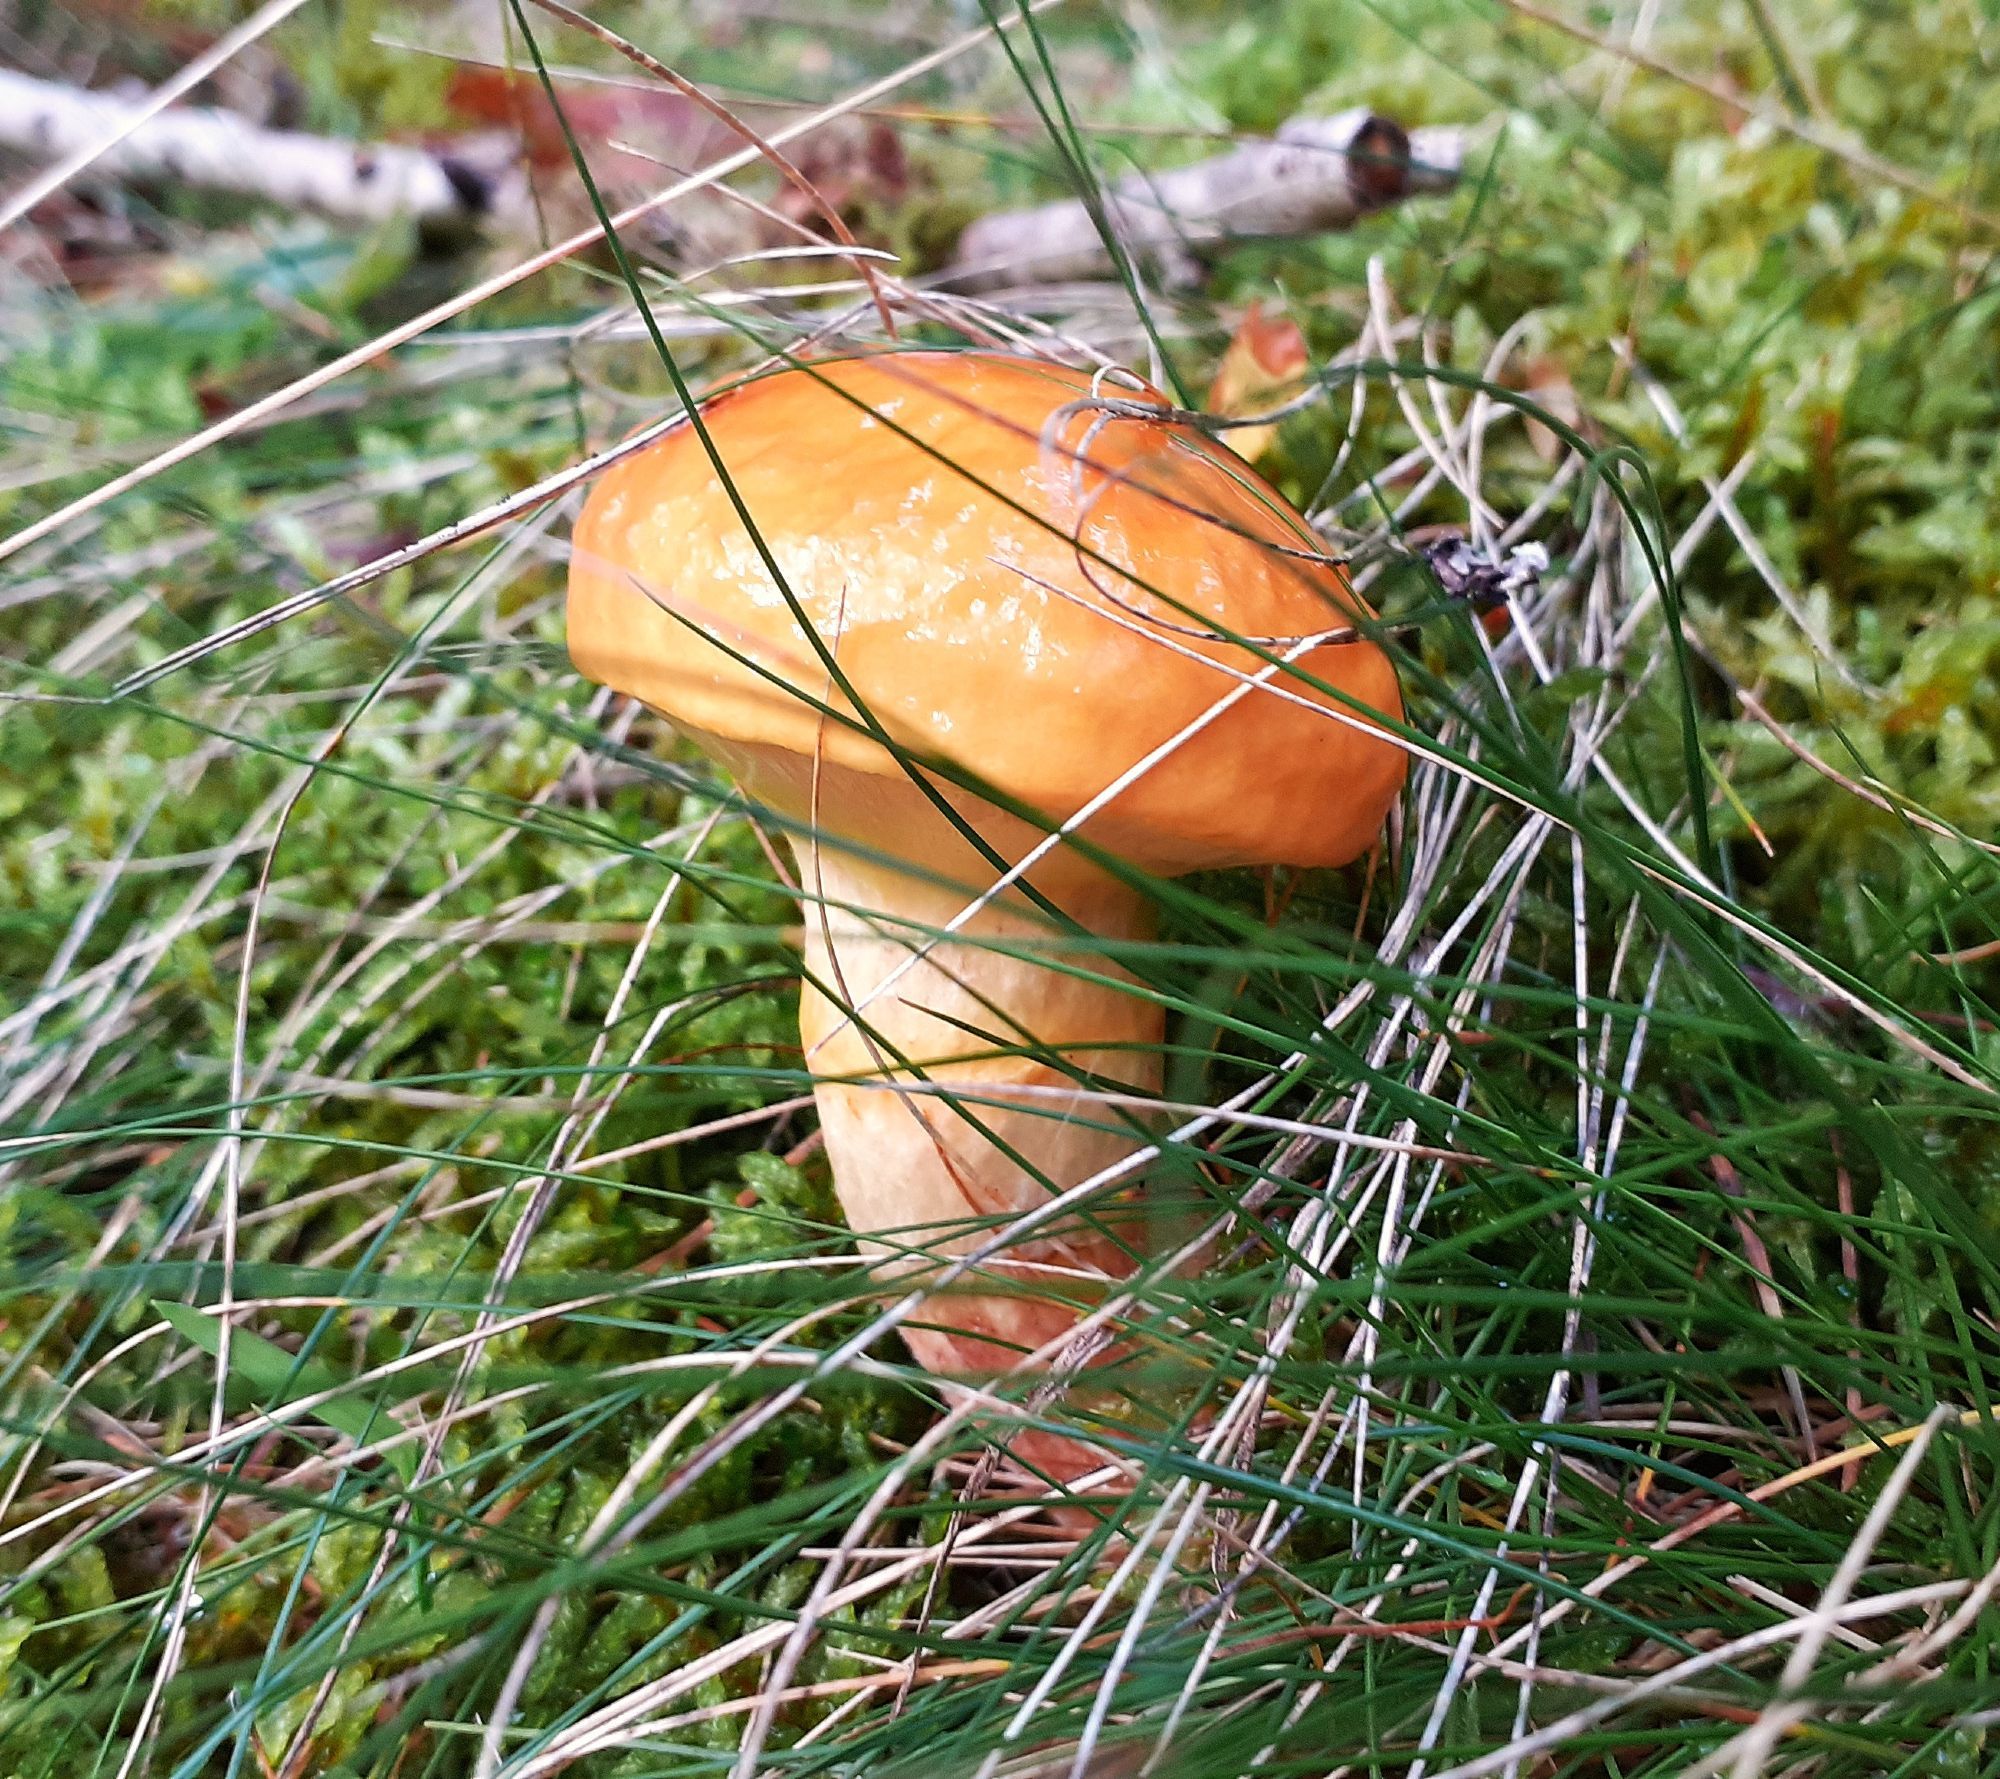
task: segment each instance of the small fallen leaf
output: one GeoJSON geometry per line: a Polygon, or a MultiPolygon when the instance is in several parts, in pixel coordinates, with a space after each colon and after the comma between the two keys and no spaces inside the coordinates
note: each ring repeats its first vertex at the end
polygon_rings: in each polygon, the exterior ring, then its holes
{"type": "MultiPolygon", "coordinates": [[[[1304,334],[1288,316],[1264,316],[1261,300],[1252,302],[1223,355],[1209,393],[1208,411],[1224,418],[1241,418],[1267,411],[1295,392],[1311,361],[1304,334]]],[[[1278,433],[1277,424],[1232,428],[1218,435],[1240,456],[1253,464],[1267,451],[1278,433]]]]}
{"type": "MultiPolygon", "coordinates": [[[[1541,409],[1574,431],[1580,426],[1583,416],[1578,394],[1563,364],[1554,358],[1543,357],[1533,360],[1526,369],[1525,390],[1541,409]]],[[[1569,450],[1567,444],[1552,428],[1530,414],[1524,421],[1526,435],[1531,446],[1543,463],[1554,464],[1569,450]]]]}
{"type": "Polygon", "coordinates": [[[467,65],[455,68],[445,95],[446,108],[456,119],[518,134],[528,162],[539,171],[567,170],[572,162],[564,123],[597,161],[616,167],[632,161],[634,174],[646,176],[646,165],[616,145],[621,139],[635,138],[647,148],[696,165],[722,145],[735,145],[725,129],[684,96],[663,87],[558,85],[554,104],[534,72],[467,65]]]}
{"type": "Polygon", "coordinates": [[[1883,720],[1884,733],[1894,736],[1934,731],[1948,710],[1969,700],[1973,689],[1962,677],[1947,673],[1933,678],[1920,685],[1883,720]]]}

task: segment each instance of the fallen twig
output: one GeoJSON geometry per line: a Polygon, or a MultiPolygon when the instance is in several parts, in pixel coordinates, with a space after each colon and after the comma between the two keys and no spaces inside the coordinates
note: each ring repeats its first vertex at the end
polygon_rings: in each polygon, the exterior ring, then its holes
{"type": "Polygon", "coordinates": [[[135,182],[165,182],[196,189],[231,192],[350,221],[377,222],[403,216],[432,225],[470,225],[511,206],[524,195],[511,155],[481,155],[477,138],[460,152],[446,153],[408,145],[366,144],[262,127],[234,111],[177,106],[143,115],[149,107],[109,94],[0,69],[0,146],[66,165],[104,145],[88,162],[89,172],[135,182]]]}
{"type": "MultiPolygon", "coordinates": [[[[118,115],[99,134],[85,134],[57,157],[55,162],[0,203],[0,231],[12,225],[73,177],[101,158],[300,7],[304,0],[268,0],[256,13],[195,56],[176,75],[151,92],[117,107],[118,115]]],[[[0,125],[17,115],[15,106],[0,100],[0,125]]],[[[5,76],[11,83],[23,77],[5,76]]]]}
{"type": "Polygon", "coordinates": [[[1111,267],[1101,226],[1107,226],[1133,258],[1150,262],[1169,283],[1190,282],[1202,255],[1234,240],[1291,236],[1346,228],[1360,217],[1417,193],[1446,189],[1456,181],[1463,150],[1461,131],[1447,127],[1413,131],[1360,108],[1324,118],[1299,118],[1284,124],[1272,139],[1243,144],[1222,155],[1165,173],[1131,175],[1106,192],[1101,206],[1072,199],[980,218],[967,227],[947,276],[957,288],[978,289],[1019,281],[1051,282],[1100,275],[1111,267]]]}

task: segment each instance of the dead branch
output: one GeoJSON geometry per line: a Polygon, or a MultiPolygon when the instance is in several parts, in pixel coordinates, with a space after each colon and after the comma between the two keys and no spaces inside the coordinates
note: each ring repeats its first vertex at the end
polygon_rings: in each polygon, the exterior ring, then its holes
{"type": "Polygon", "coordinates": [[[89,164],[90,173],[136,183],[168,183],[193,189],[236,193],[293,209],[309,209],[343,220],[373,223],[404,216],[425,225],[473,225],[516,201],[512,154],[481,157],[476,143],[455,154],[394,144],[364,144],[263,127],[232,111],[176,106],[133,122],[138,106],[120,97],[0,69],[0,145],[42,161],[63,161],[109,143],[89,164]]]}
{"type": "MultiPolygon", "coordinates": [[[[1169,172],[1131,175],[1110,189],[1101,208],[1103,219],[1132,256],[1175,285],[1193,281],[1200,259],[1234,240],[1302,235],[1346,228],[1365,215],[1420,192],[1446,189],[1456,181],[1463,150],[1461,132],[1448,128],[1405,130],[1393,121],[1363,109],[1287,122],[1272,139],[1248,142],[1220,156],[1169,172]]],[[[1101,275],[1111,268],[1097,214],[1079,199],[986,216],[968,225],[947,276],[957,289],[987,289],[1001,284],[1058,282],[1101,275]]]]}

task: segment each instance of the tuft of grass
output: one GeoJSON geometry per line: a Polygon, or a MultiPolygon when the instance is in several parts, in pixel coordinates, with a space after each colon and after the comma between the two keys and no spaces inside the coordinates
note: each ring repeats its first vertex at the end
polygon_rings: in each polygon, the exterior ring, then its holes
{"type": "MultiPolygon", "coordinates": [[[[1992,1773],[2000,1199],[1995,1128],[2000,584],[1992,24],[1962,0],[1875,11],[1844,0],[1563,14],[1435,0],[1292,0],[1247,14],[991,8],[1008,34],[899,95],[960,121],[904,127],[913,188],[878,233],[914,242],[949,208],[1028,200],[1213,149],[1211,133],[1352,103],[1473,129],[1461,188],[1324,239],[1234,249],[1199,291],[1019,289],[957,318],[1207,380],[1249,298],[1300,322],[1315,370],[1263,467],[1346,549],[1397,640],[1418,758],[1384,857],[1348,873],[1160,885],[1162,936],[1119,960],[1172,1011],[1152,1199],[1221,1237],[1210,1265],[1142,1274],[1119,1315],[1131,1351],[1088,1397],[1009,1377],[998,1421],[1084,1427],[1142,1473],[1087,1536],[988,1489],[987,1433],[910,1367],[887,1324],[909,1306],[854,1256],[815,1153],[775,832],[643,712],[577,681],[559,647],[568,493],[448,548],[408,552],[770,354],[877,337],[860,284],[766,258],[700,277],[654,237],[527,284],[69,524],[0,568],[0,1234],[0,1750],[16,1775],[935,1773],[1992,1773]],[[1541,582],[1485,615],[1445,597],[1421,551],[1446,532],[1549,549],[1541,582]],[[411,559],[274,627],[260,613],[399,550],[411,559]],[[228,644],[121,695],[180,649],[228,644]]],[[[149,278],[90,300],[10,285],[0,376],[0,518],[12,532],[421,305],[415,244],[162,202],[149,278]]],[[[818,103],[946,36],[944,7],[907,44],[871,12],[834,26],[772,9],[722,41],[660,40],[636,8],[605,21],[714,86],[818,103]]],[[[359,68],[408,63],[394,106],[438,90],[385,11],[315,75],[322,125],[373,124],[359,68]]],[[[611,58],[524,7],[511,40],[522,68],[611,58]]],[[[909,299],[907,338],[957,336],[909,299]]]]}

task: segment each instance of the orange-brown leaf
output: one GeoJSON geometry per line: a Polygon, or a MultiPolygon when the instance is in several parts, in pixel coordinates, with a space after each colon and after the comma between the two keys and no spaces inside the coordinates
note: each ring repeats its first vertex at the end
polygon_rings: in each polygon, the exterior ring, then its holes
{"type": "MultiPolygon", "coordinates": [[[[1310,355],[1301,329],[1286,315],[1265,316],[1261,301],[1253,301],[1223,355],[1208,396],[1209,412],[1228,418],[1245,417],[1269,410],[1295,392],[1310,365],[1310,355]]],[[[1278,431],[1275,424],[1234,428],[1220,435],[1246,461],[1255,462],[1268,450],[1278,431]]]]}
{"type": "Polygon", "coordinates": [[[627,86],[597,86],[565,82],[557,88],[561,117],[534,73],[466,64],[455,68],[447,88],[446,105],[463,122],[511,131],[519,136],[530,164],[540,170],[568,166],[569,152],[562,125],[564,118],[585,150],[600,149],[615,140],[638,140],[651,150],[673,144],[677,159],[684,155],[690,164],[711,150],[725,133],[722,126],[682,95],[669,90],[627,86]]]}

